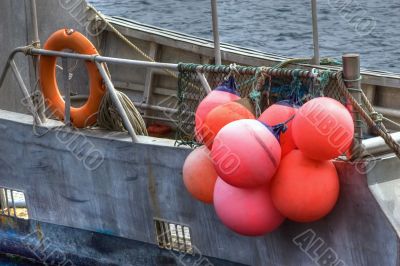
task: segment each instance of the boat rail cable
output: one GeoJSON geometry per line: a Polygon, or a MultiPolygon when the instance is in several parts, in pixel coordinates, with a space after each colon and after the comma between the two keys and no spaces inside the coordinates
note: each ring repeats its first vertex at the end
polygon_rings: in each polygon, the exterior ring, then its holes
{"type": "MultiPolygon", "coordinates": [[[[88,3],[88,8],[92,10],[113,32],[122,40],[129,46],[135,50],[137,52],[143,57],[149,61],[154,62],[156,62],[152,57],[147,54],[136,45],[133,43],[112,25],[103,14],[96,9],[93,5],[89,4],[88,3]]],[[[164,71],[174,78],[178,78],[178,75],[172,71],[168,69],[164,69],[164,71]]]]}

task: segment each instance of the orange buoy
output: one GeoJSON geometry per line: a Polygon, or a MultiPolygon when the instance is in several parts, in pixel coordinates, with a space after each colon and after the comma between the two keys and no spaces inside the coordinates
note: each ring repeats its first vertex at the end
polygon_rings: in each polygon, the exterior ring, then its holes
{"type": "Polygon", "coordinates": [[[283,158],[276,174],[272,179],[270,183],[270,192],[272,200],[276,208],[285,216],[293,221],[302,222],[311,222],[320,219],[329,213],[333,208],[339,196],[339,179],[335,167],[331,161],[319,161],[311,159],[306,156],[299,150],[293,150],[288,155],[283,158]]]}
{"type": "Polygon", "coordinates": [[[296,148],[293,138],[292,133],[292,121],[299,107],[299,106],[290,103],[290,101],[280,101],[268,107],[260,116],[258,120],[262,122],[272,126],[284,123],[286,124],[286,130],[281,132],[279,139],[282,151],[282,157],[289,153],[291,151],[296,148]]]}
{"type": "Polygon", "coordinates": [[[228,102],[234,101],[240,99],[236,92],[236,85],[235,80],[232,76],[227,80],[225,81],[216,88],[211,92],[201,101],[196,110],[195,117],[195,127],[196,139],[201,142],[203,138],[201,134],[201,130],[204,121],[208,113],[213,109],[218,106],[228,102]]]}
{"type": "Polygon", "coordinates": [[[231,122],[242,119],[255,119],[254,115],[250,112],[247,108],[240,104],[235,102],[229,102],[215,108],[209,112],[205,119],[201,130],[203,138],[203,143],[211,150],[213,143],[215,137],[220,130],[220,129],[231,122]]]}
{"type": "Polygon", "coordinates": [[[237,188],[226,183],[220,178],[218,178],[214,190],[214,206],[217,215],[224,225],[239,234],[250,236],[260,236],[275,230],[285,219],[274,206],[270,197],[267,185],[258,188],[250,189],[237,188]]]}
{"type": "Polygon", "coordinates": [[[279,165],[281,156],[281,149],[278,141],[270,129],[257,120],[249,119],[244,119],[232,122],[222,128],[216,136],[211,152],[211,157],[219,177],[229,184],[233,186],[244,188],[253,188],[267,184],[275,173],[279,165]]]}
{"type": "Polygon", "coordinates": [[[189,193],[195,198],[205,203],[211,204],[213,201],[213,194],[215,183],[217,178],[217,174],[215,170],[212,162],[209,155],[210,153],[206,146],[202,146],[192,151],[186,159],[183,166],[183,178],[184,184],[189,193]]]}
{"type": "MultiPolygon", "coordinates": [[[[85,61],[86,67],[88,72],[90,88],[90,93],[87,102],[79,108],[71,107],[71,121],[74,126],[80,128],[93,125],[97,120],[97,113],[105,91],[102,78],[96,66],[93,62],[85,61]]],[[[62,120],[64,119],[65,103],[59,91],[56,78],[56,57],[50,56],[40,56],[39,68],[39,72],[42,91],[47,104],[56,117],[62,120]]],[[[66,49],[70,49],[80,54],[99,55],[95,47],[85,36],[80,33],[70,29],[63,29],[57,31],[51,35],[44,45],[44,49],[48,50],[61,51],[66,49]]]]}
{"type": "Polygon", "coordinates": [[[294,141],[297,147],[309,157],[318,160],[326,160],[333,159],[347,151],[352,143],[354,132],[354,127],[352,117],[347,109],[339,102],[333,99],[325,97],[319,97],[311,100],[302,106],[297,113],[293,121],[292,132],[294,141]]]}

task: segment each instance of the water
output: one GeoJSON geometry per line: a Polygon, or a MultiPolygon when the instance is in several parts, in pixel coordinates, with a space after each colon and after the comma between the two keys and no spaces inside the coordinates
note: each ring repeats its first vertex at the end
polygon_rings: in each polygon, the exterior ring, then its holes
{"type": "MultiPolygon", "coordinates": [[[[318,0],[319,29],[321,57],[333,57],[340,58],[343,52],[358,52],[361,56],[362,67],[377,70],[382,70],[400,73],[400,18],[399,14],[400,4],[399,0],[318,0]]],[[[312,36],[310,0],[289,1],[285,0],[218,0],[219,16],[221,41],[271,53],[293,57],[311,57],[313,53],[312,46],[312,36]]],[[[104,14],[126,17],[140,22],[178,31],[205,38],[212,39],[210,0],[182,0],[89,0],[104,14]]]]}

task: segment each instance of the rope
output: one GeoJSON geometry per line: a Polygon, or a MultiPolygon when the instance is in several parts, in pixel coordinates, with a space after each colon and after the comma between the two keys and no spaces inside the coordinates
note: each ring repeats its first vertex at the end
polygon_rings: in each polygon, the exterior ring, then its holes
{"type": "MultiPolygon", "coordinates": [[[[94,11],[99,18],[104,21],[109,28],[120,38],[129,46],[139,53],[140,55],[149,61],[154,62],[156,62],[153,58],[148,55],[142,50],[137,46],[134,44],[121,33],[106,19],[102,13],[97,10],[90,4],[88,4],[88,8],[94,11]]],[[[164,71],[170,75],[175,78],[179,78],[177,74],[167,69],[163,69],[164,71]]]]}
{"type": "MultiPolygon", "coordinates": [[[[118,131],[125,131],[126,129],[121,118],[112,101],[110,94],[107,89],[107,91],[102,100],[99,110],[97,120],[97,125],[102,128],[109,130],[118,131]]],[[[119,99],[128,117],[130,122],[134,129],[136,134],[141,135],[148,135],[145,123],[141,115],[127,95],[121,92],[116,91],[119,99]]]]}
{"type": "MultiPolygon", "coordinates": [[[[342,71],[338,71],[336,76],[337,78],[339,91],[348,99],[356,110],[362,117],[368,125],[376,130],[379,135],[383,138],[385,142],[393,151],[400,160],[400,146],[387,131],[383,124],[375,121],[370,116],[355,99],[351,94],[347,88],[342,77],[343,73],[342,71]]],[[[363,92],[361,92],[362,98],[368,111],[370,111],[370,113],[375,112],[371,104],[363,92]]]]}
{"type": "MultiPolygon", "coordinates": [[[[102,128],[115,131],[123,131],[127,130],[124,125],[122,119],[113,103],[111,96],[108,90],[106,90],[106,94],[103,96],[97,116],[97,125],[102,128]]],[[[130,99],[127,95],[117,90],[115,90],[124,110],[136,134],[141,135],[147,136],[148,134],[145,123],[140,113],[136,108],[130,99]]],[[[103,64],[108,76],[111,78],[111,75],[107,66],[104,62],[103,64]]]]}

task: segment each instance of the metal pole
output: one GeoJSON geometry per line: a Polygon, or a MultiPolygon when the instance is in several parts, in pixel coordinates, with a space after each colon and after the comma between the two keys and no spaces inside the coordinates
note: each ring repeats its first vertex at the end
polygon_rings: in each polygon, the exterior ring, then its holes
{"type": "Polygon", "coordinates": [[[320,65],[319,44],[318,29],[318,25],[317,6],[317,0],[311,0],[312,12],[312,19],[313,37],[314,55],[313,60],[313,64],[318,65],[320,65]]]}
{"type": "MultiPolygon", "coordinates": [[[[342,56],[343,64],[343,74],[345,83],[353,97],[354,97],[358,104],[362,105],[362,97],[360,69],[360,58],[359,54],[346,54],[342,56]]],[[[352,109],[355,129],[355,137],[350,153],[352,160],[354,156],[357,157],[357,154],[354,154],[354,151],[360,150],[359,146],[361,143],[363,136],[363,122],[359,113],[353,110],[352,109]]]]}
{"type": "Polygon", "coordinates": [[[34,120],[37,125],[41,125],[42,123],[39,116],[35,109],[35,107],[33,103],[30,95],[27,88],[19,71],[14,61],[15,60],[11,60],[10,65],[11,67],[23,94],[24,98],[26,99],[29,111],[31,112],[34,118],[34,120]]]}
{"type": "Polygon", "coordinates": [[[113,102],[117,109],[117,110],[123,121],[124,125],[132,139],[133,142],[138,142],[138,139],[135,132],[133,127],[128,118],[118,97],[115,89],[104,67],[101,63],[97,62],[96,61],[96,65],[106,85],[111,96],[111,98],[113,102]]]}
{"type": "MultiPolygon", "coordinates": [[[[381,155],[391,153],[393,152],[390,147],[386,144],[382,137],[373,137],[375,138],[371,138],[363,140],[362,143],[365,148],[367,152],[367,154],[374,155],[381,155]]],[[[396,142],[400,142],[400,132],[395,132],[397,133],[392,133],[391,135],[396,142]]]]}
{"type": "Polygon", "coordinates": [[[33,34],[33,41],[32,43],[34,47],[39,48],[40,46],[40,42],[38,30],[37,16],[36,1],[37,0],[31,0],[31,19],[33,34]]]}
{"type": "Polygon", "coordinates": [[[72,125],[71,124],[70,113],[71,106],[70,93],[69,81],[68,64],[68,58],[62,58],[63,78],[63,85],[65,97],[65,108],[64,123],[68,126],[72,125]]]}
{"type": "Polygon", "coordinates": [[[217,65],[221,65],[222,63],[221,59],[220,44],[219,34],[218,25],[218,19],[217,4],[217,0],[211,0],[212,14],[212,22],[213,30],[214,44],[215,64],[217,65]]]}
{"type": "Polygon", "coordinates": [[[200,81],[206,93],[209,94],[212,90],[204,74],[205,73],[201,73],[197,71],[197,74],[200,81]]]}
{"type": "MultiPolygon", "coordinates": [[[[115,64],[125,64],[134,66],[139,67],[145,67],[159,69],[167,69],[171,70],[178,71],[178,64],[170,63],[149,62],[147,61],[135,60],[118,58],[95,55],[80,54],[38,49],[33,48],[26,53],[32,55],[40,55],[60,57],[65,57],[82,60],[94,62],[101,62],[115,64]]],[[[307,70],[279,69],[275,68],[267,68],[266,73],[271,76],[276,77],[285,76],[292,77],[294,73],[300,77],[309,78],[312,73],[307,70]]],[[[202,65],[198,65],[195,70],[201,73],[208,71],[218,73],[224,73],[228,74],[231,70],[229,66],[223,66],[219,68],[206,68],[202,65]]],[[[244,74],[255,74],[258,68],[242,68],[238,67],[237,69],[239,73],[244,74]]],[[[16,49],[13,53],[24,52],[24,46],[16,49]]],[[[336,73],[332,71],[329,75],[330,77],[335,78],[336,73]]]]}

